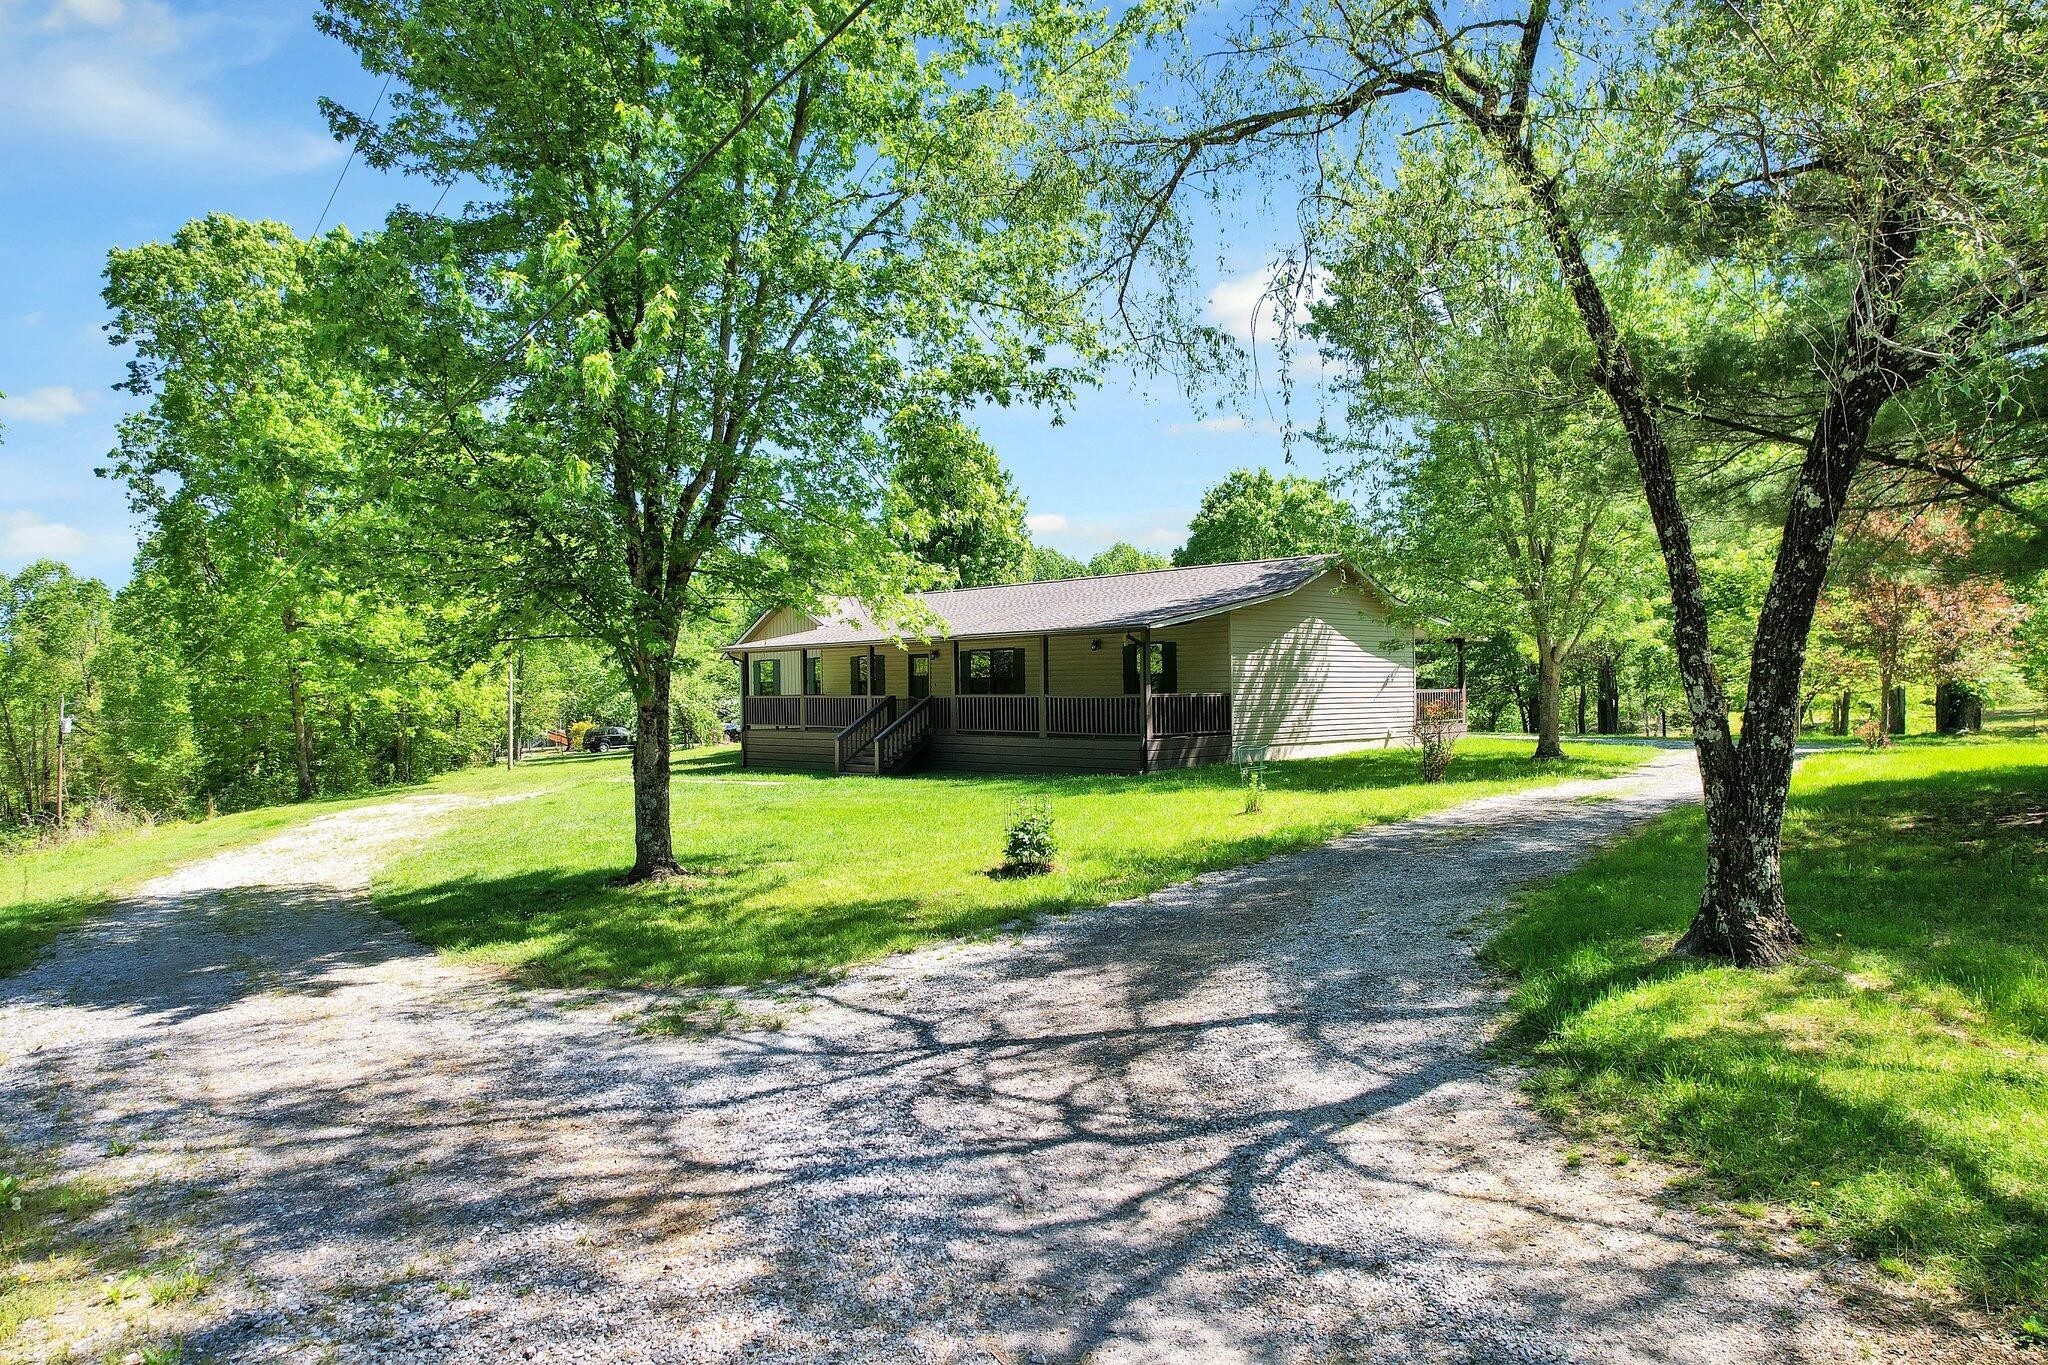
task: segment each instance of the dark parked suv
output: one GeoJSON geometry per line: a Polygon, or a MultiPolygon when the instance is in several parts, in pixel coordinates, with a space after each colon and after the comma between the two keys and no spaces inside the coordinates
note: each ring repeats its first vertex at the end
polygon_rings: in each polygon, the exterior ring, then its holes
{"type": "Polygon", "coordinates": [[[584,735],[583,746],[588,753],[601,753],[610,748],[630,747],[634,742],[634,735],[624,727],[614,726],[596,726],[584,735]]]}

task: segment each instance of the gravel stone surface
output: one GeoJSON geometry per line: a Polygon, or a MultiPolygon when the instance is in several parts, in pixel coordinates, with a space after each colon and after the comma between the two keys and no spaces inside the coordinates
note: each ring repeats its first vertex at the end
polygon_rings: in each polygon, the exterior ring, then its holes
{"type": "MultiPolygon", "coordinates": [[[[1984,1358],[2005,1351],[1994,1334],[1931,1322],[1869,1293],[1853,1267],[1767,1255],[1659,1199],[1663,1177],[1644,1165],[1567,1164],[1567,1146],[1523,1102],[1516,1072],[1483,1056],[1499,990],[1473,960],[1474,922],[1521,883],[1567,869],[1598,843],[1698,793],[1691,756],[1674,752],[1625,777],[1487,799],[985,942],[924,950],[873,965],[796,1002],[746,997],[742,1018],[777,1015],[786,1025],[697,1040],[639,1035],[649,997],[523,991],[433,955],[366,907],[367,875],[396,845],[423,837],[459,801],[422,796],[336,814],[161,879],[0,986],[0,1123],[11,1139],[120,1187],[107,1227],[175,1220],[222,1273],[179,1321],[189,1360],[1706,1361],[1984,1358]]],[[[32,1328],[35,1349],[101,1351],[82,1323],[32,1328]]]]}

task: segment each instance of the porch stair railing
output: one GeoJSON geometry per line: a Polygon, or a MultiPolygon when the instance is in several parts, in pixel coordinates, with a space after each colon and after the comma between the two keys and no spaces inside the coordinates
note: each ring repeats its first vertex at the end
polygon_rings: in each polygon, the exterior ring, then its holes
{"type": "Polygon", "coordinates": [[[894,696],[886,696],[877,701],[864,714],[836,733],[834,744],[834,773],[843,773],[873,747],[876,738],[896,715],[896,700],[894,696]]]}
{"type": "Polygon", "coordinates": [[[873,745],[878,773],[886,775],[904,771],[918,759],[929,745],[937,716],[937,709],[929,698],[919,700],[874,736],[873,745]]]}

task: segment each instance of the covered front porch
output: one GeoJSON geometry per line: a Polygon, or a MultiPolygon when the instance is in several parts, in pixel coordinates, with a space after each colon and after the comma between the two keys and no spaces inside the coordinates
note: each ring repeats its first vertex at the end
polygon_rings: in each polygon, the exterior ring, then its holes
{"type": "Polygon", "coordinates": [[[1230,752],[1230,694],[1204,692],[1145,696],[1093,695],[928,696],[923,698],[819,696],[749,696],[743,700],[743,765],[876,773],[900,772],[913,757],[927,768],[971,770],[1137,772],[1225,760],[1230,752]]]}
{"type": "Polygon", "coordinates": [[[916,767],[978,771],[1137,772],[1225,760],[1230,756],[1232,725],[1227,631],[1198,624],[1178,630],[943,641],[932,645],[885,645],[743,654],[742,743],[745,766],[889,774],[916,767]],[[1054,679],[1073,679],[1073,690],[1052,688],[1054,679]]]}

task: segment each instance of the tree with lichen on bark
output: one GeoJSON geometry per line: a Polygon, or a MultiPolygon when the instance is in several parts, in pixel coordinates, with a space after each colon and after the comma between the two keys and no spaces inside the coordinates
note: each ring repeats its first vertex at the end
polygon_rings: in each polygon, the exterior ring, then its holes
{"type": "Polygon", "coordinates": [[[1807,640],[1848,493],[1867,460],[1906,461],[1961,491],[2011,502],[2048,473],[2038,453],[1998,437],[2036,422],[2048,293],[2048,32],[2027,3],[1947,3],[1902,7],[1876,0],[1667,0],[1612,32],[1599,10],[1538,0],[1447,9],[1419,0],[1267,0],[1189,77],[1196,102],[1137,148],[1155,187],[1130,224],[1140,238],[1167,219],[1182,187],[1256,160],[1268,185],[1278,157],[1294,156],[1311,176],[1308,216],[1322,218],[1331,177],[1373,173],[1386,129],[1442,128],[1467,140],[1492,174],[1452,193],[1474,220],[1528,220],[1591,345],[1590,375],[1622,429],[1665,564],[1676,658],[1702,772],[1708,830],[1708,869],[1698,912],[1678,948],[1759,967],[1788,959],[1802,939],[1786,908],[1779,859],[1807,640]],[[1751,460],[1753,496],[1776,502],[1780,527],[1772,576],[1752,636],[1740,738],[1728,722],[1730,691],[1716,669],[1684,472],[1735,453],[1751,460]],[[1668,313],[1633,306],[1616,265],[1657,252],[1688,268],[1661,272],[1684,306],[1668,313]],[[1667,325],[1719,313],[1724,323],[1695,333],[1667,325]],[[1949,448],[1971,451],[1969,465],[1923,454],[1949,448]]]}

